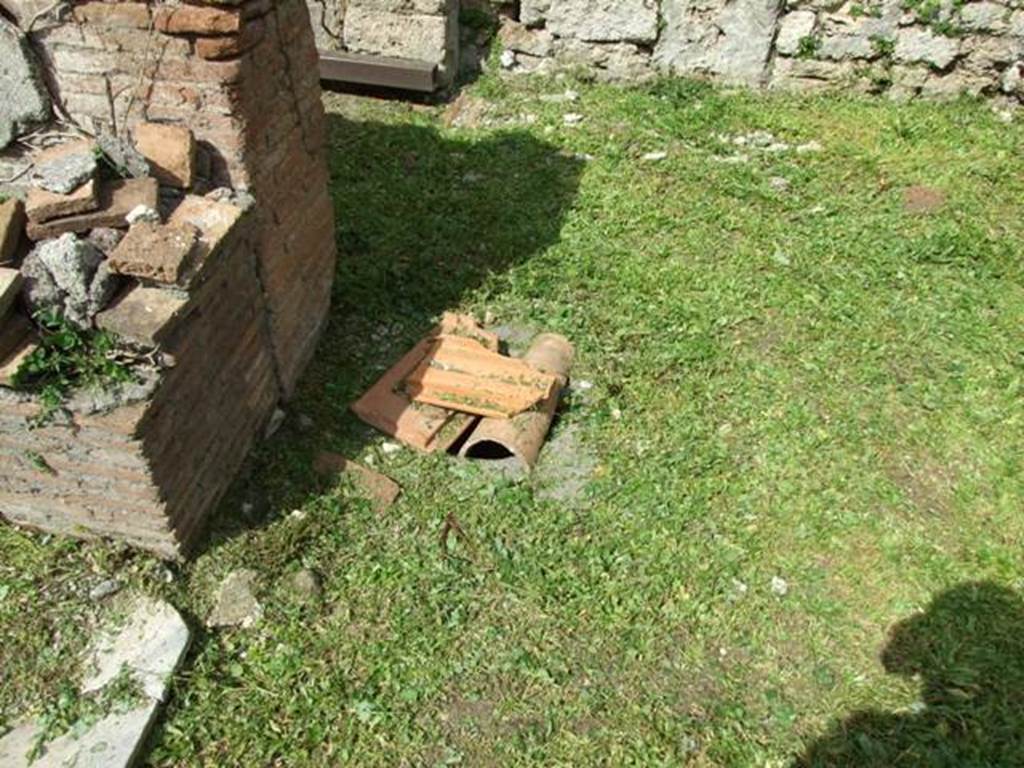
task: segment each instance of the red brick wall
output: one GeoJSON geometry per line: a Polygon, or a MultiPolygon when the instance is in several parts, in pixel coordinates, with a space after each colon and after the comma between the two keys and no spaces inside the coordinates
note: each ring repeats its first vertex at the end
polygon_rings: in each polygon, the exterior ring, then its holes
{"type": "Polygon", "coordinates": [[[173,6],[130,2],[108,3],[93,1],[75,5],[71,21],[42,28],[31,36],[45,63],[55,94],[69,117],[90,130],[123,129],[145,119],[189,126],[210,162],[210,184],[250,190],[258,200],[260,271],[268,304],[276,360],[283,394],[291,394],[301,370],[312,353],[327,311],[335,257],[333,213],[324,158],[325,128],[317,70],[317,56],[305,3],[301,0],[250,0],[239,6],[173,6]],[[231,16],[236,16],[237,33],[221,33],[231,16]]]}
{"type": "Polygon", "coordinates": [[[279,397],[263,298],[256,275],[252,220],[243,217],[216,250],[208,279],[193,292],[183,318],[177,322],[162,348],[176,363],[164,372],[151,398],[96,415],[73,411],[71,420],[30,430],[26,421],[39,412],[37,403],[9,392],[0,394],[0,511],[12,522],[78,536],[110,535],[173,558],[194,543],[209,512],[236,473],[279,397]]]}
{"type": "Polygon", "coordinates": [[[187,311],[169,333],[163,349],[176,364],[165,370],[150,397],[103,414],[73,413],[71,422],[30,430],[28,421],[39,409],[35,402],[0,388],[0,514],[16,523],[79,536],[112,535],[169,557],[181,555],[200,535],[207,516],[226,489],[279,400],[289,395],[313,350],[327,314],[335,261],[333,212],[324,157],[325,131],[312,33],[303,0],[250,0],[238,6],[173,6],[154,3],[77,3],[67,20],[38,29],[31,36],[44,61],[51,87],[67,116],[89,131],[123,130],[142,120],[189,126],[208,158],[208,184],[249,190],[257,203],[220,242],[201,285],[191,289],[187,311]]]}

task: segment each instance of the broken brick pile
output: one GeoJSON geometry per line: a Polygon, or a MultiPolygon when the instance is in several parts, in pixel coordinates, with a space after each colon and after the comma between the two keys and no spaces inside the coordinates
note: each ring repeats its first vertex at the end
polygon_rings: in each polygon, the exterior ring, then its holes
{"type": "Polygon", "coordinates": [[[112,535],[169,557],[179,556],[192,544],[278,402],[292,393],[326,318],[334,269],[333,213],[323,152],[324,126],[313,38],[301,0],[251,0],[233,5],[79,2],[61,19],[47,18],[29,36],[43,64],[57,113],[74,126],[75,139],[62,127],[60,141],[31,155],[33,170],[22,179],[21,196],[0,204],[0,515],[19,524],[81,536],[112,535]],[[111,331],[137,357],[149,361],[135,383],[103,395],[76,393],[60,418],[38,427],[32,421],[41,408],[35,396],[9,388],[15,371],[37,340],[29,316],[53,310],[74,325],[111,331]]]}

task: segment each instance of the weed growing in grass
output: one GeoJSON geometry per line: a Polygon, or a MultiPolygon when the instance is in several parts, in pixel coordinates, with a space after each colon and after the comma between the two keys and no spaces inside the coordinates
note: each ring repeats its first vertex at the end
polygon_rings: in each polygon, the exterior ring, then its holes
{"type": "Polygon", "coordinates": [[[46,743],[69,731],[83,731],[110,714],[125,712],[146,700],[141,686],[134,673],[125,667],[99,691],[90,695],[83,695],[70,683],[65,683],[58,694],[47,702],[37,719],[39,729],[27,756],[30,764],[43,755],[46,743]]]}

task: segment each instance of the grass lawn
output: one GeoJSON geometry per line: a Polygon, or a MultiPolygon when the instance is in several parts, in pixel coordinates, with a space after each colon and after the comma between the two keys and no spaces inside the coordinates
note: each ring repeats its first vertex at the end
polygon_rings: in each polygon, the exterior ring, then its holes
{"type": "Polygon", "coordinates": [[[147,764],[165,766],[526,766],[1024,765],[1024,119],[1008,124],[976,103],[896,105],[882,100],[731,93],[681,81],[630,90],[577,84],[578,101],[558,101],[565,83],[484,80],[472,86],[457,108],[412,106],[327,94],[340,259],[330,328],[279,433],[259,447],[194,562],[170,569],[142,554],[0,528],[0,722],[55,697],[100,609],[85,596],[90,586],[112,574],[175,602],[198,631],[188,663],[149,745],[147,764]],[[577,344],[576,380],[536,477],[518,481],[449,457],[382,451],[384,439],[347,413],[347,406],[446,309],[468,310],[522,338],[529,329],[562,332],[577,344]],[[382,515],[346,485],[324,486],[309,467],[320,449],[370,461],[403,485],[403,498],[382,515]],[[266,613],[253,630],[202,630],[217,583],[238,566],[260,571],[266,613]],[[301,566],[315,568],[324,578],[323,606],[303,605],[284,585],[301,566]],[[904,191],[919,184],[935,190],[924,213],[908,212],[904,191]],[[468,535],[442,551],[438,534],[449,511],[468,535]]]}

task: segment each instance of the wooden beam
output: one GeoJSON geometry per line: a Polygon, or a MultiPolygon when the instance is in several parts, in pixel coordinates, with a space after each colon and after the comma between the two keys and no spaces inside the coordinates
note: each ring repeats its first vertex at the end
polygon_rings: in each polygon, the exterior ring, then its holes
{"type": "Polygon", "coordinates": [[[319,70],[321,80],[338,83],[348,83],[383,87],[422,92],[433,92],[436,88],[437,65],[418,60],[393,58],[345,53],[319,51],[319,70]]]}

